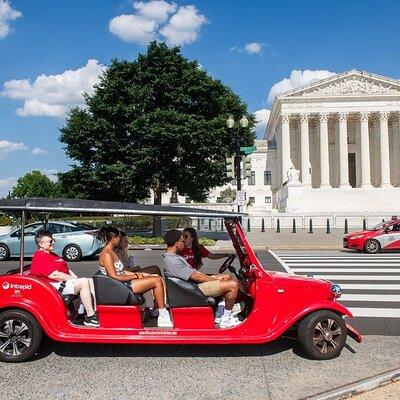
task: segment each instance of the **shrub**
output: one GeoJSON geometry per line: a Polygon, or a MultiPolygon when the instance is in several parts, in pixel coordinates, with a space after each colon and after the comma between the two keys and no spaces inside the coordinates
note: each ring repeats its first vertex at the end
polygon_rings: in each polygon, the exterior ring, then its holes
{"type": "MultiPolygon", "coordinates": [[[[154,237],[134,236],[129,236],[128,239],[129,243],[135,245],[165,245],[164,239],[161,237],[154,237]]],[[[199,243],[205,246],[212,246],[215,244],[215,240],[207,238],[199,238],[199,243]]]]}
{"type": "Polygon", "coordinates": [[[12,225],[12,219],[9,217],[5,215],[0,215],[0,226],[5,226],[12,225]]]}

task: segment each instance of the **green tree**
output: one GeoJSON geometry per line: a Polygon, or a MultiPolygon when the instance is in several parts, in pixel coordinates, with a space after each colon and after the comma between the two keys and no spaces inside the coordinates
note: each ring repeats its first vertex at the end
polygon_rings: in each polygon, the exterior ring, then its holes
{"type": "Polygon", "coordinates": [[[49,177],[37,170],[33,170],[18,179],[16,185],[12,189],[9,196],[11,198],[18,198],[41,197],[60,197],[60,187],[58,183],[50,180],[49,177]]]}
{"type": "Polygon", "coordinates": [[[73,197],[128,201],[134,202],[148,197],[151,188],[155,192],[155,204],[161,204],[161,194],[174,187],[181,195],[186,195],[197,201],[204,200],[209,189],[227,182],[225,175],[225,156],[234,152],[234,142],[225,128],[225,122],[230,113],[238,121],[242,115],[247,115],[250,121],[249,128],[241,132],[243,145],[252,145],[254,138],[251,128],[255,119],[248,115],[246,104],[229,88],[220,81],[213,78],[200,68],[196,61],[190,61],[182,56],[178,47],[170,48],[162,43],[151,42],[146,54],[140,55],[135,61],[114,60],[101,77],[93,95],[85,95],[86,109],[75,108],[70,112],[65,125],[61,130],[60,141],[66,145],[66,153],[75,163],[70,171],[59,175],[63,191],[73,197]]]}
{"type": "Polygon", "coordinates": [[[235,201],[236,197],[236,190],[229,187],[220,192],[220,194],[218,198],[217,197],[217,202],[222,203],[232,203],[235,201]]]}

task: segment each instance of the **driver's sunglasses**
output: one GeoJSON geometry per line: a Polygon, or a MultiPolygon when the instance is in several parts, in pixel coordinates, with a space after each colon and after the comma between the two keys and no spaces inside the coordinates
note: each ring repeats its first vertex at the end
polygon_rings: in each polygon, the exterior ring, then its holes
{"type": "Polygon", "coordinates": [[[49,243],[51,245],[55,243],[57,241],[55,239],[51,239],[48,241],[43,242],[45,243],[49,243]]]}

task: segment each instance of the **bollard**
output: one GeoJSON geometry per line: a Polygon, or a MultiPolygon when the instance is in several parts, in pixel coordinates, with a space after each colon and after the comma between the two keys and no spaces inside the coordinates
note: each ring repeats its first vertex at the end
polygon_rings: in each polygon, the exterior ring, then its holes
{"type": "Polygon", "coordinates": [[[366,224],[366,220],[364,217],[363,222],[363,230],[366,230],[367,228],[366,224]]]}
{"type": "Polygon", "coordinates": [[[247,232],[251,232],[250,219],[249,217],[247,220],[247,232]]]}
{"type": "Polygon", "coordinates": [[[265,232],[265,229],[264,218],[262,218],[261,223],[261,232],[265,232]]]}
{"type": "Polygon", "coordinates": [[[211,218],[209,218],[208,228],[210,232],[211,231],[212,221],[211,223],[211,218]]]}
{"type": "Polygon", "coordinates": [[[292,229],[292,233],[296,233],[296,220],[297,219],[293,218],[293,223],[292,221],[293,228],[292,229]]]}
{"type": "Polygon", "coordinates": [[[222,217],[221,221],[221,225],[220,230],[223,231],[224,229],[224,220],[222,217]]]}
{"type": "Polygon", "coordinates": [[[348,234],[348,222],[347,217],[344,222],[344,234],[348,234]]]}
{"type": "Polygon", "coordinates": [[[197,229],[199,232],[200,228],[200,218],[198,218],[197,221],[197,229]]]}
{"type": "Polygon", "coordinates": [[[280,221],[278,217],[277,222],[277,228],[276,233],[280,233],[280,221]]]}
{"type": "Polygon", "coordinates": [[[330,222],[328,217],[327,222],[326,234],[330,234],[330,222]]]}
{"type": "Polygon", "coordinates": [[[383,217],[382,222],[382,223],[386,221],[385,220],[383,217]]]}
{"type": "Polygon", "coordinates": [[[307,233],[312,234],[313,232],[313,223],[311,217],[309,220],[309,232],[307,233]]]}

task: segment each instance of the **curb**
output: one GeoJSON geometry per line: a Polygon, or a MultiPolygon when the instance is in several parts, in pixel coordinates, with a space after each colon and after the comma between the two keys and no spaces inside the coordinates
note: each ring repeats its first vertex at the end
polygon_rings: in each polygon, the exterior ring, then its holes
{"type": "Polygon", "coordinates": [[[346,386],[323,393],[317,395],[304,398],[303,400],[331,400],[348,398],[355,395],[375,389],[386,384],[392,383],[400,380],[400,369],[396,369],[373,377],[362,380],[346,386]]]}

